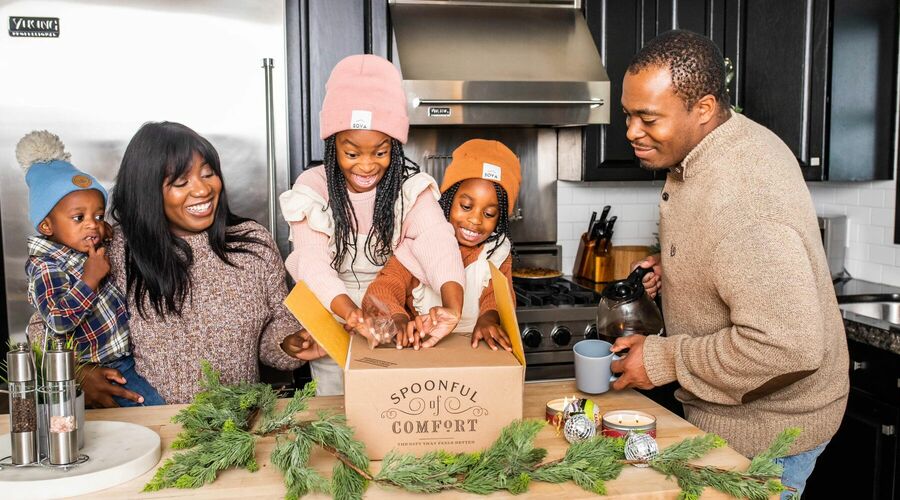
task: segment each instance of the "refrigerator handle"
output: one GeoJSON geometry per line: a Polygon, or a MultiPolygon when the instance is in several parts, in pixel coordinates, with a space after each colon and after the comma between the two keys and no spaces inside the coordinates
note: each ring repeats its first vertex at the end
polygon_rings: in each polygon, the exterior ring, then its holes
{"type": "Polygon", "coordinates": [[[264,58],[262,68],[264,69],[265,83],[266,132],[266,159],[268,179],[268,228],[273,238],[276,238],[276,166],[273,91],[273,81],[272,76],[273,62],[273,58],[264,58]]]}

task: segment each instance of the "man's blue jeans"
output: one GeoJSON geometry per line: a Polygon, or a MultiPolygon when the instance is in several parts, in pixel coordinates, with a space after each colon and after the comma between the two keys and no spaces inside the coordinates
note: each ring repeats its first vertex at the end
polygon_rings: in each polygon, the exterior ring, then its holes
{"type": "Polygon", "coordinates": [[[783,485],[795,488],[797,492],[784,491],[781,496],[781,500],[789,500],[794,494],[798,500],[805,487],[806,482],[813,470],[817,459],[830,441],[826,442],[808,451],[776,459],[774,461],[784,467],[781,481],[783,485]]]}

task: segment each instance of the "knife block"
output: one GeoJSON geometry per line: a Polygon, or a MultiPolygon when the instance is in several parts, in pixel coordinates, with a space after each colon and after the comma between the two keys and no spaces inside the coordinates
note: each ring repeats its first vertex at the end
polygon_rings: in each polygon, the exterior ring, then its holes
{"type": "Polygon", "coordinates": [[[593,257],[594,264],[592,269],[593,273],[590,279],[596,283],[605,283],[613,280],[613,273],[614,269],[612,256],[609,251],[608,247],[605,246],[601,248],[595,247],[593,257]]]}
{"type": "Polygon", "coordinates": [[[594,251],[594,241],[589,239],[589,234],[586,232],[581,235],[572,273],[574,276],[590,280],[592,280],[594,263],[593,255],[594,251]]]}
{"type": "Polygon", "coordinates": [[[613,277],[613,260],[608,246],[597,247],[594,241],[589,239],[587,233],[583,233],[581,236],[573,270],[573,275],[596,283],[599,283],[611,281],[613,277]]]}

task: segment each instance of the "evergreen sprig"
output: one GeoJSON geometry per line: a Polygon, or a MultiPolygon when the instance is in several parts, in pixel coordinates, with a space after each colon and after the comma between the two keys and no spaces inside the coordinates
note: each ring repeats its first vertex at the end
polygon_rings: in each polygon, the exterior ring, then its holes
{"type": "Polygon", "coordinates": [[[541,448],[534,448],[534,439],[546,422],[538,420],[516,420],[503,429],[498,439],[482,454],[481,458],[467,474],[459,486],[460,490],[480,494],[487,494],[504,489],[516,494],[524,492],[530,480],[530,471],[534,469],[546,455],[547,451],[541,448]]]}
{"type": "Polygon", "coordinates": [[[252,472],[259,469],[254,457],[254,449],[255,441],[253,435],[236,427],[230,419],[224,424],[220,433],[213,439],[203,443],[188,451],[177,454],[163,465],[145,487],[143,491],[157,491],[166,487],[187,488],[196,488],[212,482],[220,471],[232,467],[244,467],[252,472]]]}
{"type": "Polygon", "coordinates": [[[774,463],[774,459],[785,456],[793,442],[801,432],[799,428],[789,428],[778,435],[770,447],[752,459],[751,464],[747,471],[743,472],[690,464],[688,460],[699,458],[712,449],[726,445],[724,440],[713,434],[686,439],[664,450],[656,457],[649,461],[650,466],[669,477],[675,477],[682,491],[679,497],[688,500],[697,498],[707,486],[737,498],[747,498],[753,500],[763,500],[774,494],[787,490],[780,480],[783,467],[774,463]]]}
{"type": "Polygon", "coordinates": [[[768,449],[757,455],[753,458],[746,474],[757,476],[769,476],[780,477],[783,471],[783,467],[775,462],[775,459],[785,457],[788,453],[791,445],[801,432],[800,428],[788,428],[779,435],[768,449]]]}
{"type": "Polygon", "coordinates": [[[584,489],[600,495],[606,495],[605,481],[617,478],[623,467],[624,449],[625,440],[621,438],[610,438],[602,436],[598,436],[591,439],[571,445],[563,459],[543,465],[534,472],[534,478],[541,481],[556,483],[572,481],[584,489]]]}
{"type": "Polygon", "coordinates": [[[261,435],[265,435],[290,426],[293,422],[296,414],[306,410],[307,406],[308,400],[315,395],[316,386],[316,382],[312,381],[306,385],[303,389],[295,392],[294,395],[284,409],[276,415],[274,412],[264,416],[263,422],[259,427],[256,432],[261,435]]]}
{"type": "Polygon", "coordinates": [[[463,453],[453,454],[441,451],[427,453],[421,457],[408,454],[399,454],[392,452],[385,456],[380,470],[373,479],[377,482],[396,486],[408,491],[419,493],[435,493],[456,486],[459,476],[465,474],[480,461],[480,454],[463,453]]]}
{"type": "MultiPolygon", "coordinates": [[[[287,498],[293,500],[313,492],[325,493],[342,500],[360,499],[370,483],[421,493],[434,493],[450,489],[482,494],[503,490],[516,494],[526,492],[532,480],[553,483],[572,481],[585,490],[600,494],[606,494],[605,482],[617,478],[628,461],[624,455],[625,439],[600,436],[570,446],[563,458],[543,463],[548,451],[534,446],[534,440],[546,423],[541,420],[517,420],[502,430],[499,438],[488,449],[475,453],[430,452],[421,457],[405,454],[391,453],[385,457],[377,474],[371,474],[364,445],[355,438],[343,415],[319,412],[313,420],[299,420],[296,415],[307,410],[309,399],[315,395],[315,382],[297,391],[281,412],[275,409],[278,393],[266,384],[222,384],[218,373],[207,362],[202,362],[201,393],[172,419],[183,427],[172,447],[184,450],[165,462],[145,487],[146,492],[170,487],[196,488],[214,481],[220,470],[240,466],[254,472],[259,467],[254,459],[256,439],[273,435],[277,441],[270,456],[271,463],[283,474],[287,498]],[[317,445],[337,458],[330,480],[309,466],[310,454],[317,445]]],[[[656,470],[676,480],[681,490],[680,499],[697,499],[708,486],[738,498],[762,499],[786,489],[780,482],[781,467],[774,460],[787,454],[800,429],[789,429],[777,437],[768,449],[754,458],[746,473],[689,463],[726,443],[719,436],[709,435],[686,439],[665,449],[647,463],[656,470]]]]}

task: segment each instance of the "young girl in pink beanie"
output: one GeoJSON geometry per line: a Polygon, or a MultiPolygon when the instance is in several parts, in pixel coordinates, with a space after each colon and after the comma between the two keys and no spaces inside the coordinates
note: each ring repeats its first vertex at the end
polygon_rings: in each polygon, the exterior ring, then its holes
{"type": "MultiPolygon", "coordinates": [[[[389,61],[375,55],[354,55],[344,59],[335,66],[326,85],[326,94],[320,114],[320,136],[325,142],[324,164],[310,169],[300,175],[291,190],[281,194],[280,201],[283,215],[290,224],[294,248],[285,263],[294,280],[304,281],[337,318],[363,335],[369,336],[370,318],[359,308],[367,287],[392,255],[411,268],[422,269],[423,277],[441,291],[442,306],[434,308],[430,317],[442,326],[432,333],[441,336],[453,331],[462,310],[464,273],[453,229],[447,221],[438,202],[440,192],[434,179],[404,157],[402,145],[406,142],[409,125],[401,76],[389,61]]],[[[309,362],[319,395],[342,394],[342,369],[329,358],[309,362]]]]}

